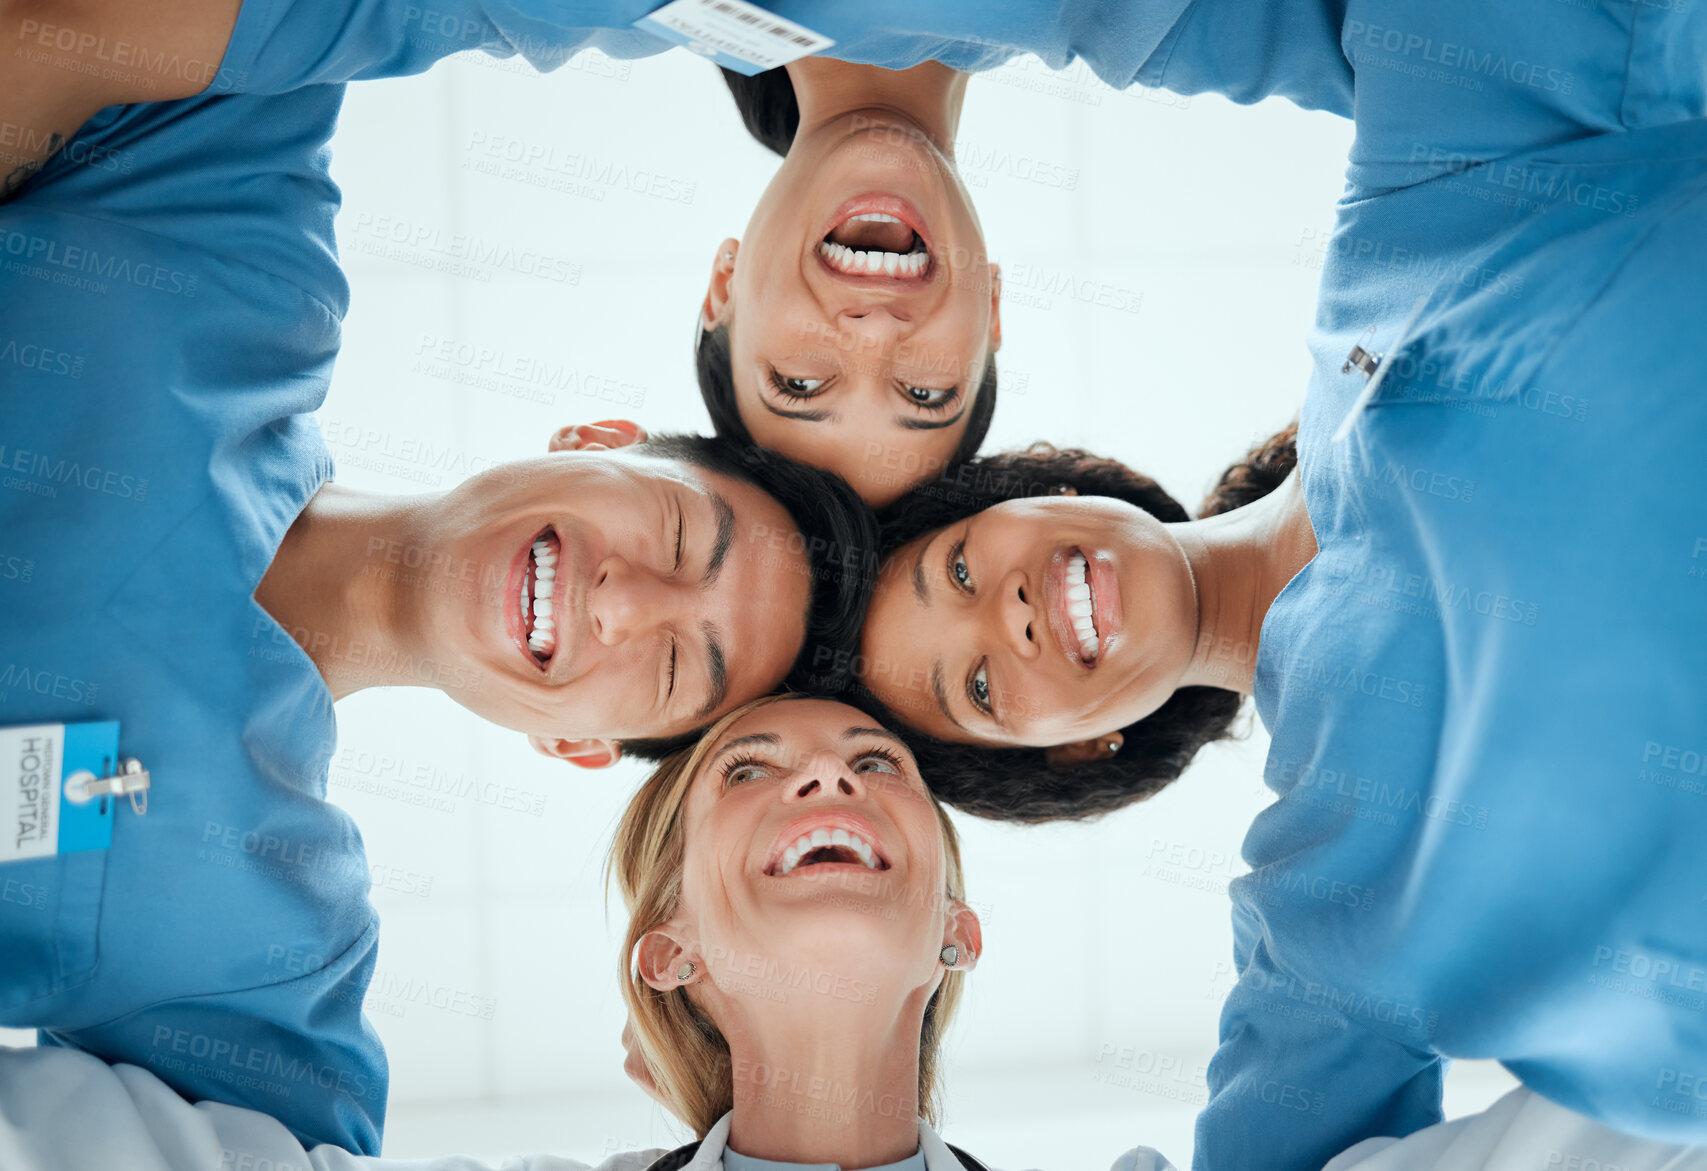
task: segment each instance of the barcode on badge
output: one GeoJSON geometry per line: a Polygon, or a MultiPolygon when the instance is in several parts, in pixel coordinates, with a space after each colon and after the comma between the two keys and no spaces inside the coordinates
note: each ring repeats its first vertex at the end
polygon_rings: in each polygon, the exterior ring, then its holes
{"type": "Polygon", "coordinates": [[[675,0],[638,21],[636,27],[658,34],[739,72],[751,74],[775,68],[832,46],[835,41],[744,0],[675,0]]]}

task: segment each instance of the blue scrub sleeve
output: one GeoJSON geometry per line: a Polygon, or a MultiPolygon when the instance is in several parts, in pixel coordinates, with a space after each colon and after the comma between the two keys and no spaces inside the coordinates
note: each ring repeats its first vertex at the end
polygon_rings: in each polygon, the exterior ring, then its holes
{"type": "Polygon", "coordinates": [[[328,1143],[358,1154],[379,1154],[388,1086],[388,1062],[379,1037],[362,1014],[362,1003],[377,959],[378,923],[375,918],[355,943],[323,967],[297,978],[221,994],[182,998],[158,1003],[88,1028],[40,1031],[40,1043],[88,1051],[111,1063],[123,1062],[146,1068],[186,1098],[200,1099],[196,1087],[219,1082],[219,1100],[254,1109],[280,1120],[305,1147],[328,1143]]]}
{"type": "Polygon", "coordinates": [[[417,74],[454,53],[477,50],[499,57],[520,55],[541,72],[557,68],[582,49],[596,47],[612,57],[633,58],[664,52],[671,44],[631,27],[633,21],[658,4],[623,0],[570,4],[552,0],[324,0],[245,0],[219,73],[208,93],[280,93],[308,86],[417,74]]]}
{"type": "Polygon", "coordinates": [[[1354,81],[1353,68],[1340,47],[1346,6],[1343,0],[1311,0],[1280,4],[1269,0],[1196,0],[1158,56],[1160,67],[1140,78],[1145,84],[1183,94],[1218,93],[1237,103],[1250,104],[1271,96],[1284,97],[1305,109],[1324,110],[1349,118],[1353,116],[1354,81]]]}
{"type": "Polygon", "coordinates": [[[1260,940],[1222,1011],[1219,1048],[1208,1069],[1209,1102],[1197,1119],[1193,1171],[1316,1171],[1341,1151],[1366,1138],[1385,1135],[1402,1136],[1440,1121],[1444,1063],[1433,1053],[1381,1036],[1331,1006],[1332,995],[1306,987],[1277,970],[1260,940]]]}

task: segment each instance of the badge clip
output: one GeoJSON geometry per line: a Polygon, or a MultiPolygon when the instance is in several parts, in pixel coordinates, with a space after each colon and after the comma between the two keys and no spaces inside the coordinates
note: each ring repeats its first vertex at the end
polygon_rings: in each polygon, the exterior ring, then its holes
{"type": "Polygon", "coordinates": [[[136,757],[120,758],[116,774],[98,778],[90,770],[80,769],[71,773],[64,781],[64,797],[73,805],[82,806],[97,798],[127,796],[136,815],[145,815],[148,807],[148,793],[151,786],[150,774],[136,757]]]}
{"type": "MultiPolygon", "coordinates": [[[[1330,443],[1340,443],[1346,439],[1361,414],[1371,401],[1384,380],[1390,367],[1383,365],[1386,354],[1373,353],[1360,343],[1354,345],[1341,369],[1343,374],[1357,368],[1366,378],[1366,383],[1331,437],[1330,443]]],[[[1411,339],[1411,333],[1428,301],[1428,295],[1424,294],[1417,299],[1395,338],[1392,348],[1388,353],[1398,353],[1411,339]]],[[[1373,341],[1374,326],[1364,334],[1363,342],[1373,341]]]]}

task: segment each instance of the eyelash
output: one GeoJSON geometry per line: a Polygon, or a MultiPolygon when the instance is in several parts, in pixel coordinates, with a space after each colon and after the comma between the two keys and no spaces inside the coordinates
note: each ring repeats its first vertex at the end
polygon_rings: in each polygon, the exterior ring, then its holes
{"type": "MultiPolygon", "coordinates": [[[[983,714],[993,717],[993,706],[989,701],[989,688],[987,674],[987,660],[982,660],[973,669],[966,682],[966,693],[970,702],[983,714]],[[980,671],[985,671],[985,699],[980,701],[975,690],[975,679],[980,671]]],[[[947,570],[950,578],[967,596],[975,595],[976,590],[971,581],[970,567],[964,559],[965,538],[961,537],[948,551],[947,570]],[[957,565],[966,570],[966,580],[962,580],[955,570],[957,565]]]]}
{"type": "Polygon", "coordinates": [[[670,649],[668,672],[668,680],[666,694],[667,698],[672,697],[676,675],[678,643],[672,638],[670,649]]]}
{"type": "Polygon", "coordinates": [[[805,401],[816,397],[824,391],[822,387],[809,392],[803,392],[792,389],[786,384],[791,381],[799,382],[814,381],[809,379],[786,379],[774,368],[770,368],[768,374],[769,382],[777,394],[793,402],[805,401]]]}
{"type": "MultiPolygon", "coordinates": [[[[931,413],[938,413],[948,410],[958,401],[960,394],[958,387],[948,388],[939,401],[929,403],[917,401],[910,392],[914,390],[923,390],[929,393],[940,393],[942,388],[907,387],[905,397],[911,407],[931,413]]],[[[817,397],[824,392],[822,387],[810,392],[801,392],[792,389],[786,384],[791,381],[797,382],[814,381],[809,379],[785,379],[775,368],[768,370],[768,379],[773,390],[780,396],[792,402],[801,402],[817,397]]]]}
{"type": "Polygon", "coordinates": [[[684,553],[684,534],[685,516],[678,508],[675,547],[675,563],[674,568],[679,571],[682,564],[684,553]]]}
{"type": "MultiPolygon", "coordinates": [[[[721,787],[730,787],[732,775],[742,768],[758,765],[768,766],[769,762],[760,757],[749,755],[734,758],[724,764],[720,772],[721,787]]],[[[898,753],[886,747],[874,747],[861,752],[855,759],[855,764],[874,758],[883,760],[899,773],[904,773],[904,766],[898,753]]]]}

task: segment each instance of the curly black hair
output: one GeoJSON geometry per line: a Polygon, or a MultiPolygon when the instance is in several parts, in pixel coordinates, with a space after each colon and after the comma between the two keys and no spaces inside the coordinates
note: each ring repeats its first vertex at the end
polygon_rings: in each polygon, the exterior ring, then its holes
{"type": "MultiPolygon", "coordinates": [[[[885,724],[901,735],[915,754],[921,773],[941,800],[965,812],[992,819],[1030,823],[1093,818],[1147,798],[1178,778],[1203,746],[1230,737],[1243,700],[1235,691],[1205,686],[1180,687],[1158,710],[1122,729],[1123,744],[1114,756],[1066,765],[1051,764],[1049,749],[977,746],[942,741],[910,729],[897,713],[883,708],[864,686],[858,688],[865,703],[877,705],[885,724]]],[[[1151,479],[1114,460],[1041,443],[1023,451],[999,453],[966,462],[897,501],[884,517],[882,545],[886,555],[915,539],[1006,500],[1066,493],[1119,498],[1168,523],[1191,519],[1182,505],[1151,479]]],[[[1204,503],[1201,516],[1230,511],[1275,490],[1296,463],[1295,424],[1256,447],[1223,475],[1204,503]]]]}

